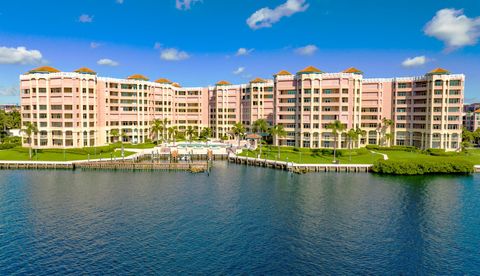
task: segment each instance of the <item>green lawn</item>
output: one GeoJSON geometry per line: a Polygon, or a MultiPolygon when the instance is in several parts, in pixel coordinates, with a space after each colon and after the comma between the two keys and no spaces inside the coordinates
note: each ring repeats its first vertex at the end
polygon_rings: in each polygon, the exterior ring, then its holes
{"type": "MultiPolygon", "coordinates": [[[[111,156],[119,158],[121,157],[121,151],[114,151],[102,152],[95,155],[95,151],[90,147],[88,151],[84,150],[70,149],[66,150],[64,155],[63,150],[59,149],[50,149],[38,150],[37,156],[35,153],[31,161],[64,161],[85,160],[89,158],[92,159],[98,159],[100,158],[107,159],[111,158],[111,156]],[[89,157],[89,151],[93,151],[92,152],[89,157]]],[[[17,147],[12,149],[4,150],[0,150],[0,160],[18,161],[29,160],[29,152],[28,148],[17,147]]],[[[134,154],[134,152],[125,151],[125,157],[134,154]]]]}
{"type": "MultiPolygon", "coordinates": [[[[329,155],[323,155],[313,152],[309,149],[302,148],[295,151],[290,147],[281,147],[280,154],[280,158],[278,158],[278,152],[276,147],[263,147],[261,159],[262,158],[273,160],[286,161],[298,163],[325,164],[332,164],[333,156],[329,155]]],[[[420,152],[410,152],[398,150],[393,150],[375,151],[377,152],[387,154],[388,158],[394,160],[422,160],[431,161],[440,160],[444,158],[452,158],[452,160],[468,160],[476,164],[480,165],[480,149],[470,149],[467,154],[461,153],[451,156],[435,156],[420,152]]],[[[343,156],[337,157],[341,164],[373,164],[375,161],[383,159],[382,155],[370,153],[358,155],[352,155],[350,159],[348,150],[343,150],[343,156]]],[[[254,151],[244,150],[239,156],[257,157],[259,153],[259,149],[254,151]]]]}
{"type": "MultiPolygon", "coordinates": [[[[124,148],[142,149],[146,149],[153,148],[156,146],[154,143],[150,143],[134,144],[124,143],[124,148]]],[[[121,144],[119,143],[118,143],[111,144],[117,148],[121,148],[121,144]]]]}
{"type": "MultiPolygon", "coordinates": [[[[323,155],[313,152],[309,149],[305,149],[303,148],[298,151],[293,151],[293,148],[282,147],[280,153],[280,157],[278,160],[278,151],[275,146],[271,148],[265,148],[262,150],[262,154],[261,158],[269,159],[273,160],[286,161],[298,163],[323,164],[332,164],[333,160],[333,156],[329,155],[323,155]]],[[[348,151],[343,155],[346,155],[337,157],[341,164],[373,164],[376,160],[383,159],[382,155],[370,153],[359,155],[355,155],[349,156],[348,151]]],[[[239,156],[257,157],[259,153],[258,149],[254,151],[244,150],[239,156]]]]}
{"type": "Polygon", "coordinates": [[[414,159],[419,160],[435,161],[443,158],[447,158],[463,160],[467,160],[477,165],[480,165],[480,149],[471,149],[466,153],[459,153],[455,155],[449,156],[434,156],[423,153],[417,152],[395,151],[377,151],[388,155],[389,159],[398,160],[410,160],[414,159]]]}
{"type": "Polygon", "coordinates": [[[480,165],[480,149],[469,149],[467,155],[470,161],[477,165],[480,165]]]}

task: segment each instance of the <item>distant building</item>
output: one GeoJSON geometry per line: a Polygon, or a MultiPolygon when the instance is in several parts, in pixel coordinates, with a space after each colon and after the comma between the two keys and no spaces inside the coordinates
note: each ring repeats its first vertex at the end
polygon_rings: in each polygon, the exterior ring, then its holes
{"type": "Polygon", "coordinates": [[[8,113],[13,111],[18,110],[18,111],[20,110],[20,106],[15,104],[0,104],[0,110],[2,110],[8,113]]]}
{"type": "MultiPolygon", "coordinates": [[[[294,74],[283,70],[274,75],[272,79],[255,79],[247,83],[235,85],[223,80],[210,87],[182,87],[176,83],[163,78],[152,82],[142,75],[133,75],[125,79],[101,77],[88,68],[81,68],[73,72],[63,72],[51,67],[40,67],[20,76],[20,94],[22,123],[30,122],[38,126],[39,132],[32,137],[35,148],[99,146],[118,141],[119,137],[112,135],[112,130],[121,131],[124,142],[139,143],[155,136],[150,130],[153,119],[168,119],[167,127],[176,126],[181,133],[192,126],[199,134],[202,128],[211,127],[214,139],[232,135],[231,130],[235,122],[242,122],[250,132],[256,119],[265,119],[269,124],[282,125],[287,133],[286,137],[275,137],[274,144],[311,148],[333,148],[336,141],[338,148],[348,148],[349,142],[345,131],[335,136],[328,126],[337,119],[348,129],[362,128],[367,134],[356,142],[356,146],[364,146],[368,144],[395,145],[409,145],[424,148],[459,149],[461,140],[465,75],[452,73],[439,67],[422,76],[401,78],[363,78],[363,71],[353,68],[334,73],[327,73],[310,66],[294,74]],[[384,119],[392,120],[394,125],[385,125],[384,119]]],[[[28,138],[24,137],[23,144],[29,144],[28,138]]]]}
{"type": "Polygon", "coordinates": [[[480,127],[480,103],[474,103],[472,104],[464,105],[463,126],[470,131],[474,131],[480,127]]]}

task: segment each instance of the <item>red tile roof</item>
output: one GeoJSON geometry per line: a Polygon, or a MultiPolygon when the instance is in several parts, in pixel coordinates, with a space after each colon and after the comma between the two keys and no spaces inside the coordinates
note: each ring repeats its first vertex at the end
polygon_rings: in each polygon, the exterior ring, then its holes
{"type": "Polygon", "coordinates": [[[143,75],[139,74],[136,74],[129,76],[128,79],[143,80],[148,81],[149,79],[143,75]]]}
{"type": "Polygon", "coordinates": [[[299,73],[323,73],[323,71],[322,71],[317,68],[313,66],[309,66],[305,68],[298,72],[299,73]]]}
{"type": "Polygon", "coordinates": [[[217,87],[219,85],[231,85],[231,83],[227,81],[223,80],[216,83],[217,87]]]}
{"type": "Polygon", "coordinates": [[[59,72],[61,71],[57,69],[49,66],[41,66],[43,67],[39,67],[31,70],[27,73],[54,73],[59,72]]]}
{"type": "Polygon", "coordinates": [[[354,67],[351,67],[343,71],[343,73],[350,73],[359,74],[363,74],[363,71],[360,70],[354,67]]]}
{"type": "Polygon", "coordinates": [[[96,74],[96,72],[86,67],[82,67],[78,69],[73,72],[81,73],[92,74],[96,74]]]}
{"type": "Polygon", "coordinates": [[[276,74],[274,75],[293,75],[291,73],[285,70],[282,70],[276,74]]]}

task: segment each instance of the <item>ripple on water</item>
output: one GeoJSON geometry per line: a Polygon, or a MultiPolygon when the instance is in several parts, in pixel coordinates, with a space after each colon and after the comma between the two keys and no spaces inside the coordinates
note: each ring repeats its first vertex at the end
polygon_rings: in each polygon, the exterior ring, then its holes
{"type": "Polygon", "coordinates": [[[337,173],[292,175],[282,171],[217,163],[211,175],[206,174],[55,171],[0,171],[0,275],[103,274],[380,274],[475,274],[480,268],[480,179],[478,175],[467,177],[392,177],[367,174],[351,174],[337,173]]]}

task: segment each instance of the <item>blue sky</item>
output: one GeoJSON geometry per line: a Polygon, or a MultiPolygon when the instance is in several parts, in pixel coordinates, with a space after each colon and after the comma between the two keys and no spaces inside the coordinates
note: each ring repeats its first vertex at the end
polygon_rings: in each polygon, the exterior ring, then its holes
{"type": "Polygon", "coordinates": [[[69,1],[61,0],[27,1],[2,1],[0,8],[0,103],[18,103],[18,75],[40,65],[49,65],[68,72],[84,65],[93,69],[101,75],[122,78],[135,73],[141,73],[153,79],[165,77],[187,86],[206,86],[223,78],[237,84],[258,77],[270,78],[276,72],[283,69],[295,72],[311,64],[327,72],[337,72],[351,66],[357,67],[365,72],[365,77],[419,76],[436,67],[443,67],[453,72],[467,74],[466,102],[480,101],[480,0],[366,1],[300,0],[160,0],[85,0],[69,1]]]}

